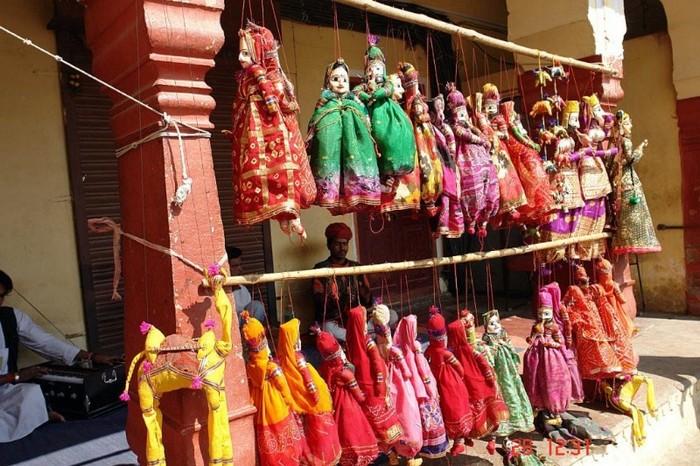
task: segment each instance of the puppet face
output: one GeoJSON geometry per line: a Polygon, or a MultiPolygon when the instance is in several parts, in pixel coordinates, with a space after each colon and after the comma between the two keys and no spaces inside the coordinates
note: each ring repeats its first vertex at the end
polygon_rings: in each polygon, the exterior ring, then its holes
{"type": "Polygon", "coordinates": [[[440,122],[444,121],[444,101],[441,99],[435,99],[434,104],[434,114],[436,122],[440,122]]]}
{"type": "Polygon", "coordinates": [[[349,91],[349,77],[345,67],[339,66],[332,71],[328,80],[328,85],[329,89],[335,93],[340,95],[345,94],[349,91]]]}
{"type": "Polygon", "coordinates": [[[600,103],[596,104],[591,108],[591,112],[594,118],[602,125],[605,112],[600,103]]]}
{"type": "Polygon", "coordinates": [[[401,80],[398,75],[392,74],[390,77],[394,90],[392,96],[394,100],[399,101],[402,99],[405,92],[401,80]]]}
{"type": "Polygon", "coordinates": [[[499,317],[494,315],[489,318],[487,325],[487,332],[491,334],[496,334],[500,332],[502,328],[499,317]]]}
{"type": "Polygon", "coordinates": [[[631,118],[627,118],[623,119],[621,123],[622,134],[629,135],[631,134],[633,126],[632,123],[631,118]]]}
{"type": "Polygon", "coordinates": [[[485,103],[484,108],[485,111],[488,116],[491,117],[495,116],[498,112],[498,102],[493,101],[489,101],[485,103]]]}
{"type": "Polygon", "coordinates": [[[457,121],[466,125],[469,123],[469,116],[466,107],[462,106],[461,106],[457,109],[456,116],[457,121]]]}
{"type": "Polygon", "coordinates": [[[547,321],[552,320],[553,316],[553,309],[550,307],[539,307],[538,310],[538,317],[540,321],[547,321]]]}
{"type": "Polygon", "coordinates": [[[366,71],[368,81],[369,80],[381,81],[383,79],[385,71],[385,66],[381,61],[377,60],[372,60],[374,61],[370,62],[366,71]]]}
{"type": "Polygon", "coordinates": [[[239,43],[239,56],[238,58],[241,65],[244,69],[248,67],[252,64],[252,59],[251,55],[247,42],[244,37],[241,37],[239,43]]]}
{"type": "Polygon", "coordinates": [[[568,119],[566,123],[569,129],[576,129],[580,128],[579,119],[579,113],[577,112],[571,112],[568,119]]]}

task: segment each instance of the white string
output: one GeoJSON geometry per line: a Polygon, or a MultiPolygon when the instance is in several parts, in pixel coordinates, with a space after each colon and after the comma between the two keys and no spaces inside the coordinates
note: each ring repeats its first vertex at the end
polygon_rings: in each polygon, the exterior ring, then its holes
{"type": "MultiPolygon", "coordinates": [[[[23,37],[0,25],[0,29],[19,40],[26,45],[30,46],[47,55],[55,59],[57,62],[62,63],[71,68],[85,75],[104,86],[139,105],[164,118],[165,120],[166,114],[160,112],[143,102],[122,91],[88,72],[66,61],[61,57],[46,50],[35,44],[29,39],[23,37]]],[[[209,133],[201,129],[183,122],[177,122],[181,125],[197,132],[209,137],[209,133]]]]}
{"type": "Polygon", "coordinates": [[[174,196],[173,203],[181,208],[191,191],[192,184],[192,180],[188,175],[186,158],[185,157],[182,136],[178,125],[175,121],[170,119],[169,115],[165,114],[166,121],[170,121],[174,126],[177,133],[178,141],[180,152],[182,168],[182,184],[177,189],[174,196]]]}

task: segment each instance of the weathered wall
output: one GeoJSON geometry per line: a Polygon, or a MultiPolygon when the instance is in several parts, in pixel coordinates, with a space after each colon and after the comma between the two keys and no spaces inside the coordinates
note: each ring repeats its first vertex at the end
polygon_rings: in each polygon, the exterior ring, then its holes
{"type": "MultiPolygon", "coordinates": [[[[17,289],[31,304],[21,298],[17,292],[10,295],[4,303],[23,310],[50,333],[59,334],[32,306],[37,308],[65,333],[79,333],[85,330],[78,269],[78,263],[62,116],[57,62],[5,33],[0,33],[0,106],[4,115],[0,129],[0,160],[2,164],[0,171],[0,268],[12,276],[17,289]]],[[[55,34],[46,27],[53,14],[53,2],[49,0],[5,0],[3,4],[2,25],[20,35],[29,38],[36,44],[55,53],[55,34]]],[[[28,352],[21,355],[19,364],[26,365],[39,360],[28,352]]],[[[81,346],[86,345],[83,337],[72,341],[81,346]]]]}

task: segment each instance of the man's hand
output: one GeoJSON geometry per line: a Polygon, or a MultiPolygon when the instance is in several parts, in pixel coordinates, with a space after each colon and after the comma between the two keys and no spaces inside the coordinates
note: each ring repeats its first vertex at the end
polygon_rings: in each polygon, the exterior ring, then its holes
{"type": "Polygon", "coordinates": [[[26,382],[31,380],[37,377],[42,376],[48,374],[49,370],[46,366],[32,366],[19,370],[19,378],[18,382],[26,382]]]}
{"type": "Polygon", "coordinates": [[[114,363],[123,362],[123,358],[120,356],[110,355],[94,354],[92,359],[94,363],[106,365],[113,365],[114,363]]]}

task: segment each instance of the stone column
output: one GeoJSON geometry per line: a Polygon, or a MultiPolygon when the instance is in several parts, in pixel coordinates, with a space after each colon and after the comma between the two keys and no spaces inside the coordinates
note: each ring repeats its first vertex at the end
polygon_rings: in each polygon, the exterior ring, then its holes
{"type": "MultiPolygon", "coordinates": [[[[219,21],[225,0],[84,0],[86,38],[93,55],[93,73],[110,84],[176,120],[204,129],[212,129],[209,116],[215,104],[204,78],[207,71],[214,66],[213,58],[225,40],[219,21]]],[[[170,136],[154,139],[131,149],[119,158],[119,174],[122,229],[126,232],[172,250],[204,268],[224,257],[224,236],[209,138],[199,136],[182,138],[186,163],[183,168],[178,138],[170,136]],[[193,181],[191,193],[180,208],[172,203],[176,188],[182,183],[184,168],[193,181]]],[[[123,237],[122,261],[125,290],[125,346],[128,359],[144,348],[144,336],[138,331],[141,321],[149,321],[167,335],[175,333],[187,337],[200,337],[205,319],[212,317],[218,321],[210,291],[200,286],[202,275],[178,259],[123,237]]],[[[167,459],[174,464],[208,464],[207,407],[203,391],[181,390],[165,394],[162,399],[163,439],[167,459]]],[[[250,404],[237,320],[232,335],[233,349],[227,360],[226,389],[235,464],[255,464],[254,408],[250,404]]],[[[113,102],[111,125],[118,149],[141,139],[164,127],[161,116],[106,88],[113,102]]],[[[127,425],[127,440],[145,465],[145,429],[133,383],[127,425]]],[[[190,129],[180,126],[182,133],[194,133],[190,129]]]]}

